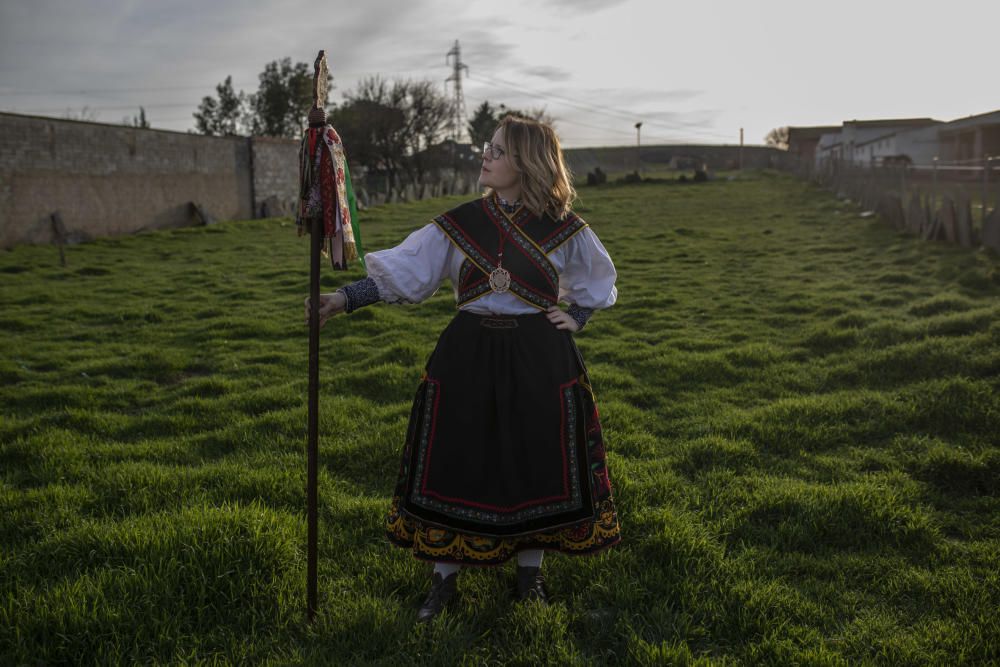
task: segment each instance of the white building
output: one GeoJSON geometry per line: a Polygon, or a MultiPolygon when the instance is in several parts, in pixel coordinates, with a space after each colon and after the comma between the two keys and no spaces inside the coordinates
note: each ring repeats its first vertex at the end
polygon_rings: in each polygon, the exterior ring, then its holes
{"type": "Polygon", "coordinates": [[[936,128],[942,122],[927,118],[916,118],[912,119],[893,119],[865,121],[853,120],[844,122],[838,133],[826,133],[821,136],[815,152],[815,162],[817,167],[825,161],[842,159],[857,164],[869,165],[888,156],[898,156],[901,149],[925,152],[929,150],[933,158],[933,150],[925,145],[929,137],[936,139],[936,128]],[[908,133],[901,139],[899,133],[908,133]]]}
{"type": "Polygon", "coordinates": [[[939,152],[939,130],[947,124],[935,123],[935,124],[920,128],[883,133],[867,141],[857,144],[855,148],[855,162],[874,165],[895,164],[930,165],[939,152]]]}
{"type": "Polygon", "coordinates": [[[815,166],[818,168],[823,164],[831,160],[836,161],[842,157],[842,142],[841,131],[833,133],[824,133],[820,137],[815,150],[815,166]]]}
{"type": "MultiPolygon", "coordinates": [[[[941,164],[981,164],[985,157],[1000,158],[1000,109],[947,122],[927,118],[874,120],[870,121],[845,121],[838,131],[828,131],[818,135],[814,151],[814,166],[818,168],[830,161],[847,160],[854,164],[878,166],[892,164],[903,164],[929,168],[937,157],[941,164]]],[[[836,128],[803,128],[819,131],[836,128]]]]}
{"type": "MultiPolygon", "coordinates": [[[[874,146],[879,141],[885,141],[889,136],[902,131],[932,127],[942,122],[928,118],[916,118],[912,119],[894,119],[867,121],[860,121],[856,120],[844,122],[841,133],[842,137],[842,155],[853,163],[867,165],[872,163],[872,158],[875,150],[874,146]]],[[[882,151],[887,148],[883,143],[882,151]]]]}
{"type": "Polygon", "coordinates": [[[1000,110],[994,111],[954,120],[939,127],[940,156],[941,161],[966,162],[982,160],[986,156],[1000,157],[1000,110]]]}

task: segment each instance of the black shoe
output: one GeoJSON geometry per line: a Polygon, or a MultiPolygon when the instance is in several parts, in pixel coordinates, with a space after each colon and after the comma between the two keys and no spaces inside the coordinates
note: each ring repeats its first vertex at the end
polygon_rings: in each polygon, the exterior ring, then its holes
{"type": "Polygon", "coordinates": [[[544,580],[539,567],[527,567],[517,566],[517,591],[520,600],[537,600],[544,604],[548,604],[548,596],[544,584],[544,580]]]}
{"type": "Polygon", "coordinates": [[[444,579],[440,573],[433,573],[431,588],[417,615],[417,622],[428,622],[438,615],[456,592],[458,572],[454,572],[444,579]]]}

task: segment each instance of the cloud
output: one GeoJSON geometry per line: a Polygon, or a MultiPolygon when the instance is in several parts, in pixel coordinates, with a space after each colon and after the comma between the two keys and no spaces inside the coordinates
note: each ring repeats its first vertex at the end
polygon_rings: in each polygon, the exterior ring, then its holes
{"type": "Polygon", "coordinates": [[[665,103],[677,103],[689,101],[705,94],[705,91],[690,89],[643,88],[633,87],[617,87],[615,88],[592,88],[587,91],[587,95],[590,99],[599,100],[605,105],[622,108],[634,108],[649,105],[660,107],[665,103]]]}
{"type": "MultiPolygon", "coordinates": [[[[97,110],[99,120],[115,122],[121,115],[121,105],[146,106],[151,119],[170,118],[175,130],[191,126],[190,117],[202,96],[214,94],[215,85],[231,74],[236,88],[252,92],[257,88],[257,77],[267,63],[285,57],[311,64],[318,49],[325,47],[335,80],[335,95],[362,75],[399,67],[413,67],[410,45],[428,44],[434,39],[427,25],[431,18],[422,12],[427,2],[398,3],[393,0],[370,0],[333,7],[303,0],[288,0],[280,6],[257,6],[232,0],[206,3],[196,0],[151,3],[122,0],[80,4],[58,0],[36,0],[31,3],[1,3],[0,12],[0,68],[5,86],[3,108],[58,115],[54,110],[87,107],[97,110]]],[[[444,70],[444,53],[438,40],[434,61],[444,70]]]]}
{"type": "MultiPolygon", "coordinates": [[[[431,79],[443,88],[451,71],[445,57],[457,38],[471,77],[464,82],[468,110],[485,99],[517,108],[545,107],[553,116],[566,120],[559,131],[590,136],[608,131],[624,141],[634,115],[649,123],[671,127],[703,128],[707,117],[676,108],[702,93],[692,89],[588,88],[585,72],[542,51],[523,48],[525,41],[536,43],[534,14],[428,0],[400,4],[395,0],[342,1],[321,5],[305,0],[287,0],[279,6],[224,0],[174,0],[162,4],[133,0],[98,0],[86,6],[66,0],[35,0],[31,3],[0,3],[0,65],[4,109],[61,116],[67,110],[94,109],[102,122],[115,122],[144,106],[155,127],[183,130],[194,126],[191,117],[203,96],[215,94],[215,86],[231,74],[236,90],[256,91],[258,75],[267,63],[285,57],[311,64],[319,47],[327,50],[335,85],[330,100],[336,103],[364,77],[379,74],[387,78],[431,79]],[[588,108],[563,103],[555,95],[580,102],[588,108]],[[611,109],[613,116],[591,109],[594,105],[611,109]],[[653,115],[642,109],[670,109],[653,115]],[[23,91],[43,91],[46,95],[25,95],[23,91]]],[[[566,40],[567,24],[585,21],[595,10],[623,6],[624,1],[552,0],[546,6],[567,15],[556,31],[546,30],[546,43],[566,40]]]]}
{"type": "MultiPolygon", "coordinates": [[[[505,33],[496,30],[477,27],[467,27],[456,30],[461,33],[462,55],[463,61],[472,69],[491,71],[506,68],[517,61],[517,48],[515,44],[501,37],[505,33]]],[[[440,44],[440,37],[436,35],[434,44],[440,44]]]]}
{"type": "Polygon", "coordinates": [[[579,13],[590,12],[595,12],[625,4],[630,0],[547,0],[547,4],[555,9],[568,10],[579,13]]]}
{"type": "Polygon", "coordinates": [[[524,74],[532,77],[544,79],[551,82],[566,81],[572,78],[572,73],[564,69],[556,67],[543,65],[527,66],[521,70],[524,74]]]}

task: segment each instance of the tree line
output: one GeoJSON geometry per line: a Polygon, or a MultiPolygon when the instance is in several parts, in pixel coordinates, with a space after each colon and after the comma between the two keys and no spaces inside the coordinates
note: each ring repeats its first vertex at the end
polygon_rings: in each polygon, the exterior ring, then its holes
{"type": "MultiPolygon", "coordinates": [[[[453,115],[453,102],[430,80],[388,79],[375,75],[360,80],[354,89],[344,92],[342,104],[324,103],[330,122],[342,137],[351,162],[383,181],[385,190],[398,190],[408,184],[415,185],[421,197],[432,173],[445,169],[454,171],[478,166],[477,148],[490,139],[500,118],[512,114],[555,122],[543,109],[518,110],[484,101],[465,122],[471,145],[447,140],[453,115]]],[[[216,86],[216,95],[204,97],[194,115],[197,131],[206,135],[245,135],[300,138],[307,125],[307,115],[312,106],[312,67],[306,62],[293,63],[288,57],[267,64],[259,76],[259,84],[256,93],[235,92],[231,75],[216,86]]],[[[333,88],[333,78],[328,77],[328,90],[333,88]]]]}

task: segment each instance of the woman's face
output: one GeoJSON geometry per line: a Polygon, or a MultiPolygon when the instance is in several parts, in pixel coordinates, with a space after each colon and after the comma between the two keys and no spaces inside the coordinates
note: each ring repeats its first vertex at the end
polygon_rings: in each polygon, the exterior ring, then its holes
{"type": "Polygon", "coordinates": [[[499,149],[502,153],[499,158],[494,158],[491,150],[484,151],[480,180],[480,184],[485,187],[490,187],[499,193],[505,195],[518,196],[519,193],[511,191],[519,188],[520,176],[509,153],[502,129],[498,129],[493,136],[491,142],[494,149],[499,149]]]}

